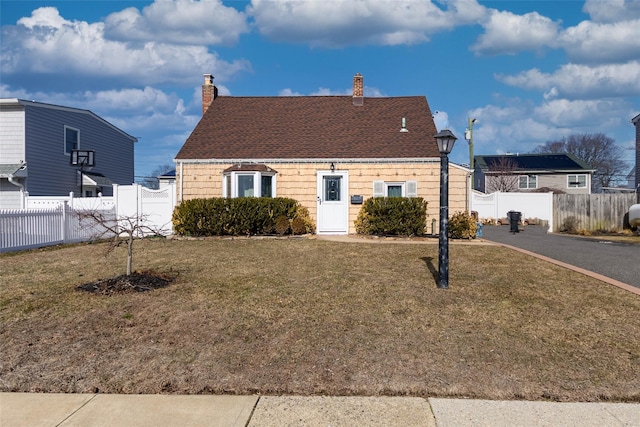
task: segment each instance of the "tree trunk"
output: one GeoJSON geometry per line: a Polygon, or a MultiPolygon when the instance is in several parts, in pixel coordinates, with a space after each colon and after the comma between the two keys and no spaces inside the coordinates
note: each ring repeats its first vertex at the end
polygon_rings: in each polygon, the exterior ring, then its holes
{"type": "Polygon", "coordinates": [[[133,249],[133,245],[134,239],[132,234],[130,237],[129,235],[128,246],[128,252],[127,263],[126,274],[127,276],[131,275],[132,271],[132,265],[133,249]]]}

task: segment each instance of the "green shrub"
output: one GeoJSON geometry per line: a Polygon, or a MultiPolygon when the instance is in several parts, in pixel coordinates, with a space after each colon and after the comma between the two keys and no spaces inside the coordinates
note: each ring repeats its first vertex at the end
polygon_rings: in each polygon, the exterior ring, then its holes
{"type": "Polygon", "coordinates": [[[477,220],[473,216],[466,212],[457,212],[449,219],[448,226],[448,233],[450,238],[459,239],[471,239],[476,237],[477,229],[477,220]]]}
{"type": "Polygon", "coordinates": [[[420,236],[425,234],[427,202],[420,198],[384,197],[374,197],[366,200],[361,209],[355,223],[355,227],[358,234],[379,235],[420,236]]]}
{"type": "Polygon", "coordinates": [[[193,236],[234,235],[260,235],[281,233],[284,222],[281,223],[281,228],[277,229],[277,219],[283,216],[287,223],[285,231],[281,234],[290,232],[289,222],[298,216],[304,225],[304,232],[313,232],[315,228],[307,210],[296,201],[288,198],[210,198],[185,200],[174,209],[172,218],[175,234],[193,236]]]}

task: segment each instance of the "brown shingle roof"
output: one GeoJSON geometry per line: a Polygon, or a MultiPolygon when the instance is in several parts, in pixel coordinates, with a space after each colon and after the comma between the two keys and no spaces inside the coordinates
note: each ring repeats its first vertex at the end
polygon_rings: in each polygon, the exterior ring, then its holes
{"type": "Polygon", "coordinates": [[[412,158],[440,157],[434,137],[437,132],[426,98],[420,97],[365,98],[363,106],[354,106],[351,96],[283,97],[229,97],[221,96],[214,100],[177,155],[176,159],[323,159],[339,158],[344,159],[412,158]],[[407,132],[400,132],[403,116],[406,120],[407,132]]]}

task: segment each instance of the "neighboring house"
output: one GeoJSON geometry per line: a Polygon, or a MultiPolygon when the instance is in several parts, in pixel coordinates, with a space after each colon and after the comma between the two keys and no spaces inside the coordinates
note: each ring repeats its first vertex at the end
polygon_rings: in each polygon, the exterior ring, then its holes
{"type": "Polygon", "coordinates": [[[540,189],[557,190],[571,194],[591,194],[591,180],[594,169],[573,155],[569,154],[508,154],[506,155],[497,155],[475,156],[474,189],[487,193],[498,191],[527,192],[532,191],[540,191],[540,189]]]}
{"type": "Polygon", "coordinates": [[[633,118],[632,122],[635,127],[636,132],[635,133],[635,150],[636,154],[635,159],[635,187],[637,192],[640,193],[640,114],[639,114],[633,118]]]}
{"type": "Polygon", "coordinates": [[[637,166],[634,166],[626,177],[627,181],[627,188],[636,190],[636,174],[637,166]]]}
{"type": "Polygon", "coordinates": [[[161,190],[167,188],[176,181],[176,171],[177,170],[173,169],[169,171],[168,171],[162,175],[161,175],[157,177],[159,185],[159,189],[161,190]]]}
{"type": "MultiPolygon", "coordinates": [[[[206,74],[203,88],[203,116],[176,156],[176,187],[178,201],[204,197],[237,197],[256,196],[293,198],[308,208],[319,233],[343,234],[355,232],[354,222],[365,199],[374,196],[423,197],[428,203],[428,223],[438,218],[440,179],[439,175],[440,157],[434,136],[437,132],[426,98],[422,96],[376,98],[364,97],[362,76],[357,73],[353,80],[353,96],[242,97],[218,96],[211,75],[206,74]]],[[[450,194],[449,208],[451,213],[468,209],[470,170],[451,163],[449,172],[450,194]]]]}
{"type": "Polygon", "coordinates": [[[23,191],[32,196],[65,196],[72,192],[83,197],[94,196],[101,192],[106,196],[112,194],[112,184],[130,185],[134,179],[134,143],[136,139],[88,110],[16,99],[2,98],[0,102],[0,209],[21,208],[23,191]],[[71,154],[74,149],[94,151],[95,167],[82,169],[82,174],[79,167],[71,165],[71,154]]]}

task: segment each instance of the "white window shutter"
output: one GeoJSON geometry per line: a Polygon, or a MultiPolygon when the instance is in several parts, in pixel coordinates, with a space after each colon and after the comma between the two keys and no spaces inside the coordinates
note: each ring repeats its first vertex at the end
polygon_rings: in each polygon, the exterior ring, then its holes
{"type": "Polygon", "coordinates": [[[374,181],[373,190],[373,196],[376,197],[384,197],[385,195],[385,188],[384,181],[374,181]]]}
{"type": "Polygon", "coordinates": [[[406,197],[417,197],[417,181],[407,181],[406,184],[406,197]]]}

